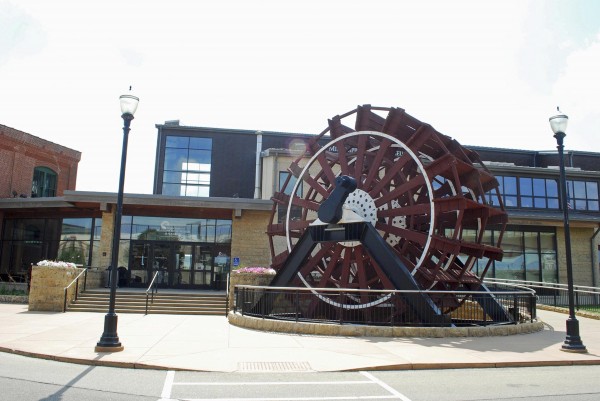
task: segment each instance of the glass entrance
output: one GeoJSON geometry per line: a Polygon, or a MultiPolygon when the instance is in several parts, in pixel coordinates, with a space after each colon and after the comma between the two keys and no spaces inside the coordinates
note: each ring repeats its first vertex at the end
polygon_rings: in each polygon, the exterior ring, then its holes
{"type": "MultiPolygon", "coordinates": [[[[162,288],[206,288],[219,289],[221,286],[219,274],[215,274],[215,253],[214,245],[206,244],[171,242],[145,241],[132,241],[130,256],[130,285],[136,287],[147,287],[150,283],[154,273],[158,271],[157,280],[158,286],[162,288]]],[[[222,258],[216,258],[218,262],[222,258]]]]}
{"type": "Polygon", "coordinates": [[[153,272],[158,272],[156,280],[159,287],[172,287],[173,277],[173,258],[170,244],[166,243],[152,243],[150,249],[151,264],[153,272]]]}

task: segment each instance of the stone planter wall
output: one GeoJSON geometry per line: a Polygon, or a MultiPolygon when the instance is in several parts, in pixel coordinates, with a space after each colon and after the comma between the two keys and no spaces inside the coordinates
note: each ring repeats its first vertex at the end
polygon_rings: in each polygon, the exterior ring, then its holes
{"type": "MultiPolygon", "coordinates": [[[[82,271],[78,268],[60,267],[32,266],[32,277],[29,298],[29,311],[47,311],[62,312],[64,303],[64,288],[70,284],[77,275],[82,271]]],[[[74,299],[75,291],[75,285],[68,289],[67,303],[74,299]]]]}
{"type": "Polygon", "coordinates": [[[268,286],[271,282],[275,275],[266,274],[246,273],[238,273],[232,272],[230,275],[229,300],[229,309],[232,310],[235,302],[235,295],[234,290],[236,285],[266,286],[268,286]]]}
{"type": "Polygon", "coordinates": [[[0,303],[17,304],[28,304],[28,296],[6,295],[0,295],[0,303]]]}

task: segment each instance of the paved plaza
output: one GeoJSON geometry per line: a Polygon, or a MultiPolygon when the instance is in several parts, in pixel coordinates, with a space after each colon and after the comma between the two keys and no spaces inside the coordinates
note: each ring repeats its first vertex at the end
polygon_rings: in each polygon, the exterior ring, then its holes
{"type": "Polygon", "coordinates": [[[52,312],[29,312],[26,305],[0,304],[0,351],[67,362],[120,367],[221,372],[259,372],[272,371],[307,372],[344,371],[378,369],[385,370],[449,368],[485,368],[515,366],[545,366],[583,364],[600,364],[600,320],[580,318],[581,337],[589,352],[582,354],[561,351],[561,345],[564,340],[566,315],[554,312],[538,310],[538,316],[545,324],[544,330],[536,333],[494,337],[412,338],[354,337],[334,337],[260,332],[230,325],[224,316],[203,316],[120,314],[118,318],[118,334],[125,351],[113,353],[96,353],[94,349],[103,331],[104,314],[79,312],[60,313],[52,312]]]}

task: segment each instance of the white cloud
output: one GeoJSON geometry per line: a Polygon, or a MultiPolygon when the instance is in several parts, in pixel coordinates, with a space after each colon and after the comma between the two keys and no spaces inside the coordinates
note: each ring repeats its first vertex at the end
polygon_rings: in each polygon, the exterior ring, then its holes
{"type": "Polygon", "coordinates": [[[0,3],[0,65],[15,57],[20,58],[32,55],[38,52],[44,47],[46,40],[45,34],[38,21],[26,13],[21,9],[8,3],[0,3]]]}
{"type": "Polygon", "coordinates": [[[597,58],[598,44],[584,35],[563,38],[576,44],[557,53],[548,52],[556,35],[547,14],[528,11],[529,2],[431,1],[415,2],[383,1],[306,1],[302,2],[256,1],[199,2],[177,1],[166,3],[109,0],[95,3],[60,0],[45,2],[26,0],[20,1],[17,20],[45,34],[45,44],[24,57],[16,57],[15,48],[27,42],[10,43],[11,57],[0,63],[4,95],[11,100],[0,111],[1,123],[84,152],[78,175],[77,189],[116,192],[122,140],[118,96],[132,84],[141,101],[130,135],[125,191],[151,194],[156,146],[156,124],[175,118],[188,125],[316,133],[326,128],[328,118],[348,111],[360,104],[400,107],[464,144],[546,150],[555,146],[547,119],[557,103],[572,117],[567,147],[600,151],[600,145],[589,136],[580,144],[574,140],[577,132],[594,133],[589,127],[597,126],[597,58]]]}

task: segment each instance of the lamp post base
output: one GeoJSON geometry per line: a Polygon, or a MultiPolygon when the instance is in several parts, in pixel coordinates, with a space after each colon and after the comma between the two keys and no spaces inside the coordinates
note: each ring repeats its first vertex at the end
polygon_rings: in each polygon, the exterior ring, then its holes
{"type": "Polygon", "coordinates": [[[102,353],[119,352],[124,350],[124,346],[115,346],[105,347],[99,346],[97,345],[94,349],[95,352],[98,353],[102,353]]]}
{"type": "Polygon", "coordinates": [[[95,352],[116,352],[123,351],[124,349],[119,339],[117,332],[116,333],[118,317],[115,313],[110,313],[105,316],[104,327],[104,331],[99,342],[97,344],[95,348],[95,352]]]}
{"type": "Polygon", "coordinates": [[[586,353],[588,352],[585,346],[582,342],[579,333],[579,323],[577,319],[570,317],[566,322],[566,338],[561,348],[562,351],[576,353],[586,353]]]}

